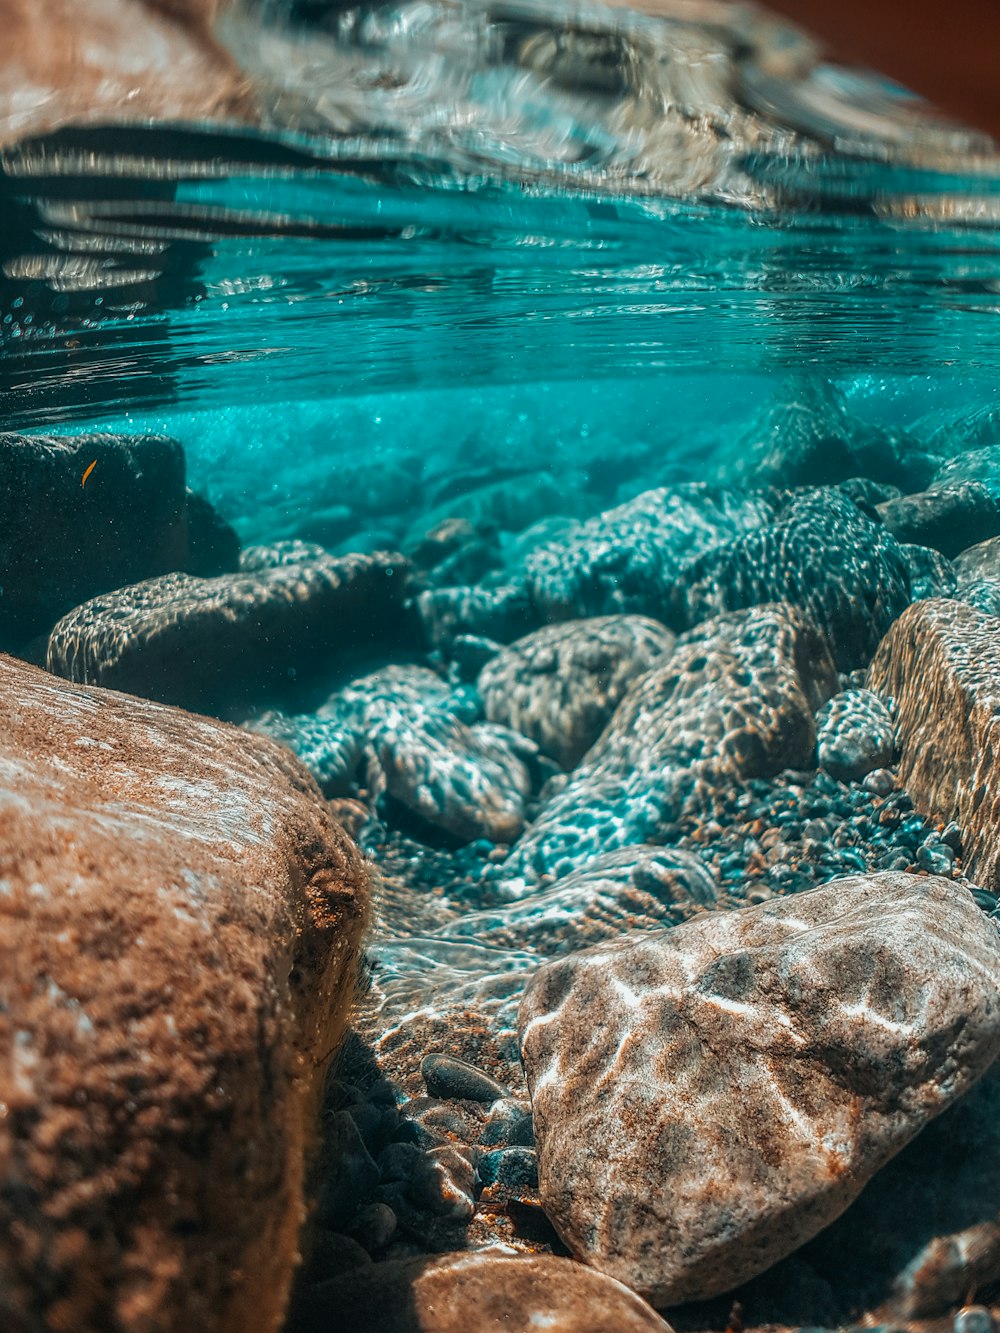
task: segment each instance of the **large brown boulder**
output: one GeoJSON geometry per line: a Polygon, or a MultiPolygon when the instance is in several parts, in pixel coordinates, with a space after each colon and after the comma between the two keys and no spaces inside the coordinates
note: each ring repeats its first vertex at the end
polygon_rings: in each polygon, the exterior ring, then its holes
{"type": "Polygon", "coordinates": [[[797,1249],[843,1212],[873,1174],[974,1083],[1000,1053],[1000,941],[966,889],[940,878],[885,874],[839,880],[825,887],[742,910],[704,916],[671,929],[585,950],[543,966],[528,984],[518,1013],[522,1054],[532,1101],[542,1204],[563,1239],[576,1255],[665,1307],[731,1290],[797,1249]]]}
{"type": "Polygon", "coordinates": [[[531,1256],[465,1252],[446,1255],[437,1259],[389,1262],[366,1266],[323,1283],[305,1297],[293,1325],[294,1333],[438,1333],[526,1333],[537,1328],[556,1333],[671,1333],[670,1327],[636,1295],[617,1282],[563,1258],[540,1254],[531,1256]]]}
{"type": "Polygon", "coordinates": [[[303,1181],[326,1064],[342,1033],[351,1001],[368,891],[364,864],[300,765],[282,747],[217,722],[100,689],[75,687],[0,655],[0,1327],[7,1333],[71,1330],[75,1333],[274,1333],[282,1319],[305,1212],[303,1181]]]}
{"type": "Polygon", "coordinates": [[[965,870],[971,879],[991,889],[1000,885],[1000,785],[996,780],[997,731],[1000,724],[1000,641],[997,618],[956,600],[932,599],[915,603],[897,620],[881,644],[869,671],[871,688],[896,699],[897,736],[903,782],[919,809],[960,823],[964,831],[965,870]]]}

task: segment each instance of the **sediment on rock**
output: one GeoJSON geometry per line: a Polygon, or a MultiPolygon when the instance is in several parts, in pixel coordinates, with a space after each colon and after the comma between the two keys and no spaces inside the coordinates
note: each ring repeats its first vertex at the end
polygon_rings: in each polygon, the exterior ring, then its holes
{"type": "Polygon", "coordinates": [[[214,721],[104,690],[72,686],[4,655],[0,662],[0,1098],[0,1319],[3,1329],[274,1333],[281,1324],[306,1209],[302,1188],[327,1062],[341,1038],[355,988],[359,943],[367,912],[368,878],[360,855],[330,816],[310,777],[281,747],[214,721]]]}

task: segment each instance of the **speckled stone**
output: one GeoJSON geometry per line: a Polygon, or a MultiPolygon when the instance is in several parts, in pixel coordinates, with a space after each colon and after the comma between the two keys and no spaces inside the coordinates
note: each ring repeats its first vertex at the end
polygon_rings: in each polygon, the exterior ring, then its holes
{"type": "Polygon", "coordinates": [[[349,796],[355,792],[359,776],[371,752],[361,719],[354,723],[349,719],[322,717],[311,715],[288,715],[276,710],[268,710],[247,724],[247,729],[269,737],[290,748],[305,765],[328,797],[349,796]]]}
{"type": "Polygon", "coordinates": [[[390,667],[354,682],[320,709],[321,717],[333,713],[359,718],[375,757],[374,775],[380,775],[386,792],[424,820],[467,842],[483,837],[493,841],[510,842],[519,834],[525,819],[525,802],[533,786],[527,763],[534,755],[534,746],[516,733],[489,723],[466,723],[455,714],[458,707],[454,693],[430,671],[420,667],[390,667]]]}
{"type": "Polygon", "coordinates": [[[336,1048],[351,1008],[368,895],[367,871],[306,773],[282,748],[217,722],[100,689],[75,687],[0,655],[0,1214],[0,1325],[5,1329],[233,1329],[273,1333],[281,1324],[305,1214],[303,1181],[328,1059],[336,1048]]]}
{"type": "Polygon", "coordinates": [[[537,628],[541,622],[541,617],[522,583],[510,583],[495,587],[461,586],[426,589],[415,598],[415,611],[428,645],[446,651],[457,636],[470,634],[489,638],[501,643],[508,643],[537,628]]]}
{"type": "Polygon", "coordinates": [[[500,948],[535,949],[544,958],[618,937],[624,930],[675,924],[716,904],[719,886],[694,853],[667,847],[635,846],[596,856],[551,887],[517,901],[466,913],[434,932],[442,938],[480,940],[500,948]]]}
{"type": "Polygon", "coordinates": [[[1000,789],[995,779],[995,754],[1000,713],[1000,640],[995,617],[956,601],[937,599],[914,604],[898,621],[881,646],[868,674],[874,689],[893,696],[897,703],[897,739],[901,752],[901,777],[919,810],[957,822],[964,830],[965,871],[974,882],[995,892],[1000,888],[1000,789]]]}
{"type": "Polygon", "coordinates": [[[875,1172],[982,1075],[1000,1051],[1000,940],[971,898],[943,879],[887,874],[836,881],[828,887],[735,912],[710,915],[656,935],[633,937],[546,964],[528,984],[519,1014],[521,1048],[532,1099],[543,1206],[571,1251],[663,1306],[728,1291],[793,1251],[839,1216],[875,1172]]]}
{"type": "Polygon", "coordinates": [[[673,656],[633,683],[597,743],[523,836],[499,871],[512,898],[534,891],[541,876],[564,877],[600,853],[657,841],[665,828],[723,782],[772,775],[787,767],[807,768],[815,748],[814,712],[836,689],[836,672],[823,638],[801,612],[780,604],[719,617],[678,640],[673,656]]]}
{"type": "Polygon", "coordinates": [[[543,627],[506,648],[483,669],[477,684],[489,719],[513,728],[532,739],[542,752],[567,769],[573,767],[596,740],[631,682],[672,650],[676,637],[660,623],[636,615],[592,618],[543,627]]]}
{"type": "Polygon", "coordinates": [[[46,665],[53,673],[81,683],[97,684],[203,711],[219,711],[231,704],[287,685],[289,672],[305,671],[384,634],[400,618],[407,566],[400,555],[380,553],[303,561],[201,580],[177,572],[126,587],[84,603],[57,622],[49,639],[46,665]]]}
{"type": "Polygon", "coordinates": [[[315,1287],[303,1298],[293,1329],[298,1333],[392,1333],[471,1333],[527,1333],[536,1329],[560,1333],[671,1333],[670,1326],[628,1288],[579,1264],[549,1255],[513,1256],[497,1253],[461,1253],[427,1259],[376,1264],[315,1287]]]}
{"type": "Polygon", "coordinates": [[[548,620],[626,613],[658,615],[667,590],[679,571],[704,552],[772,520],[774,507],[764,496],[740,494],[694,483],[648,491],[628,502],[588,520],[562,538],[539,547],[525,559],[528,591],[548,620]]]}
{"type": "Polygon", "coordinates": [[[888,767],[893,761],[895,744],[894,725],[891,711],[880,696],[867,689],[848,689],[836,695],[824,705],[817,716],[817,757],[819,766],[843,782],[860,781],[871,771],[888,767]]]}
{"type": "Polygon", "coordinates": [[[911,597],[914,601],[932,597],[954,597],[958,582],[958,567],[939,552],[929,547],[902,543],[901,548],[909,565],[911,597]]]}
{"type": "Polygon", "coordinates": [[[867,665],[883,634],[911,600],[908,560],[893,537],[837,491],[811,492],[791,499],[774,523],[765,524],[704,556],[684,571],[671,590],[671,605],[664,618],[680,627],[696,625],[712,615],[774,601],[784,601],[802,608],[827,635],[838,668],[845,672],[867,665]]]}

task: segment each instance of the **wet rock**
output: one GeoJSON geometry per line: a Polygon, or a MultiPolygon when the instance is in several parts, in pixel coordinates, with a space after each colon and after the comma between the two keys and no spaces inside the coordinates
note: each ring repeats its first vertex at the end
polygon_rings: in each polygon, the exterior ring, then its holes
{"type": "Polygon", "coordinates": [[[463,914],[437,931],[442,938],[482,940],[500,948],[537,949],[541,957],[550,957],[616,937],[624,930],[674,924],[716,904],[719,887],[694,853],[667,847],[636,846],[594,856],[549,889],[537,891],[517,901],[463,914]]]}
{"type": "Polygon", "coordinates": [[[460,1219],[471,1218],[475,1210],[476,1170],[467,1153],[452,1145],[445,1145],[422,1154],[409,1181],[409,1196],[414,1204],[439,1216],[460,1219]]]}
{"type": "Polygon", "coordinates": [[[368,1199],[380,1180],[380,1168],[372,1158],[352,1117],[346,1109],[325,1116],[324,1120],[322,1154],[319,1171],[322,1181],[316,1207],[316,1220],[321,1225],[337,1231],[349,1227],[361,1204],[368,1199]]]}
{"type": "Polygon", "coordinates": [[[483,670],[477,684],[488,718],[530,737],[542,752],[566,768],[572,768],[595,741],[632,681],[673,648],[675,636],[659,623],[639,616],[615,616],[586,619],[542,628],[502,650],[483,670]]]}
{"type": "Polygon", "coordinates": [[[880,647],[869,672],[872,688],[895,699],[901,777],[917,808],[961,825],[965,833],[965,873],[976,883],[995,891],[1000,885],[1000,792],[994,778],[994,747],[1000,703],[1000,651],[995,618],[955,600],[936,599],[915,603],[900,617],[880,647]]]}
{"type": "Polygon", "coordinates": [[[301,1279],[313,1284],[328,1280],[342,1273],[351,1273],[370,1264],[371,1260],[368,1252],[357,1240],[319,1226],[312,1241],[305,1270],[301,1275],[301,1279]]]}
{"type": "Polygon", "coordinates": [[[479,1177],[484,1186],[500,1186],[510,1191],[534,1190],[538,1184],[536,1151],[530,1147],[505,1147],[483,1154],[478,1165],[479,1177]]]}
{"type": "Polygon", "coordinates": [[[1000,583],[993,580],[978,579],[962,583],[956,592],[955,597],[973,608],[991,616],[1000,616],[1000,583]]]}
{"type": "Polygon", "coordinates": [[[951,559],[968,546],[979,543],[1000,534],[1000,499],[993,496],[985,486],[976,482],[963,482],[906,496],[878,506],[878,512],[887,529],[899,542],[932,547],[951,559]]]}
{"type": "Polygon", "coordinates": [[[231,1327],[273,1333],[281,1324],[304,1214],[304,1153],[313,1131],[328,1057],[338,1044],[351,1006],[369,885],[360,856],[332,820],[307,774],[282,748],[229,727],[136,698],[68,685],[10,658],[0,657],[0,768],[0,1103],[0,1299],[5,1327],[150,1329],[231,1327]]]}
{"type": "Polygon", "coordinates": [[[496,1253],[463,1252],[433,1259],[404,1260],[377,1264],[315,1287],[305,1295],[297,1313],[295,1333],[327,1333],[335,1326],[339,1333],[408,1333],[416,1326],[424,1333],[470,1333],[507,1333],[538,1328],[563,1333],[671,1333],[669,1326],[627,1287],[571,1261],[549,1255],[512,1256],[496,1253]]]}
{"type": "Polygon", "coordinates": [[[824,705],[817,716],[817,756],[819,765],[834,777],[845,782],[859,781],[874,770],[884,768],[891,764],[894,756],[894,725],[891,713],[883,699],[868,689],[848,689],[836,695],[824,705]]]}
{"type": "Polygon", "coordinates": [[[324,547],[315,543],[294,539],[287,539],[249,546],[240,553],[239,567],[242,572],[249,573],[295,565],[323,562],[329,558],[328,553],[324,547]]]}
{"type": "Polygon", "coordinates": [[[501,1085],[479,1070],[465,1062],[446,1055],[430,1054],[422,1061],[421,1071],[430,1096],[492,1103],[504,1097],[507,1091],[501,1085]]]}
{"type": "Polygon", "coordinates": [[[839,670],[848,671],[867,664],[886,629],[910,601],[909,566],[896,540],[837,492],[815,492],[791,499],[777,520],[708,553],[686,569],[673,586],[667,622],[683,627],[695,625],[713,615],[774,601],[784,601],[802,608],[828,637],[839,670]]]}
{"type": "Polygon", "coordinates": [[[911,597],[914,601],[932,597],[950,597],[955,595],[958,580],[956,566],[939,552],[929,547],[904,544],[901,548],[909,565],[911,597]]]}
{"type": "Polygon", "coordinates": [[[962,584],[982,579],[1000,584],[1000,537],[994,537],[979,543],[963,548],[953,561],[953,566],[956,577],[962,584]]]}
{"type": "Polygon", "coordinates": [[[480,1133],[479,1142],[484,1145],[513,1145],[534,1147],[534,1133],[529,1106],[513,1099],[504,1099],[491,1105],[489,1116],[480,1133]]]}
{"type": "Polygon", "coordinates": [[[776,403],[766,406],[743,435],[726,446],[716,464],[719,479],[728,484],[789,487],[837,484],[859,476],[914,489],[929,483],[938,459],[899,432],[890,432],[866,425],[852,417],[842,393],[831,382],[810,376],[788,384],[776,403]]]}
{"type": "Polygon", "coordinates": [[[400,556],[382,553],[303,561],[205,580],[175,573],[126,587],[84,603],[57,622],[48,641],[47,667],[53,673],[78,682],[97,684],[202,711],[219,711],[287,687],[289,677],[334,661],[349,648],[376,641],[399,619],[407,569],[400,556]]]}
{"type": "Polygon", "coordinates": [[[953,427],[944,431],[940,446],[943,453],[950,455],[937,471],[931,484],[932,488],[950,487],[966,482],[980,483],[995,498],[1000,499],[1000,444],[996,443],[1000,436],[999,422],[996,408],[988,408],[962,422],[957,432],[953,427]]]}
{"type": "Polygon", "coordinates": [[[573,1252],[662,1305],[702,1298],[731,1289],[796,1249],[835,1219],[859,1193],[865,1182],[983,1074],[1000,1051],[1000,941],[970,897],[939,878],[888,875],[840,880],[822,889],[735,912],[707,916],[657,935],[627,939],[547,964],[530,981],[520,1008],[519,1027],[537,1138],[542,1201],[547,1214],[573,1252]]]}
{"type": "Polygon", "coordinates": [[[0,433],[0,645],[13,646],[51,628],[57,619],[85,599],[140,580],[186,568],[189,557],[184,454],[179,442],[162,436],[83,435],[61,438],[0,433]],[[83,485],[82,477],[93,460],[97,463],[83,485]]]}
{"type": "Polygon", "coordinates": [[[395,1235],[397,1227],[397,1217],[393,1210],[386,1203],[377,1201],[361,1209],[356,1218],[353,1230],[360,1242],[369,1253],[376,1253],[385,1248],[395,1235]]]}
{"type": "Polygon", "coordinates": [[[466,724],[455,715],[456,696],[433,672],[420,667],[390,667],[356,681],[333,697],[319,710],[319,716],[358,720],[376,757],[373,778],[378,777],[387,792],[421,819],[467,842],[484,836],[491,841],[511,842],[523,827],[525,802],[532,789],[532,778],[525,761],[533,757],[534,747],[515,733],[489,723],[466,724]]]}
{"type": "Polygon", "coordinates": [[[738,494],[695,483],[649,491],[578,526],[565,537],[539,547],[525,558],[528,593],[549,621],[624,613],[659,615],[668,590],[679,572],[703,553],[772,520],[775,508],[764,496],[738,494]]]}
{"type": "Polygon", "coordinates": [[[715,619],[679,639],[672,657],[640,678],[626,694],[602,736],[521,839],[501,869],[506,892],[516,898],[534,890],[541,875],[561,878],[601,853],[657,841],[684,812],[696,811],[720,784],[773,774],[786,767],[805,768],[811,763],[815,738],[814,712],[835,690],[836,672],[823,638],[801,612],[784,605],[763,607],[715,619]]]}
{"type": "Polygon", "coordinates": [[[277,741],[291,749],[305,765],[328,797],[349,796],[356,790],[358,775],[371,753],[360,718],[355,726],[348,720],[307,715],[287,715],[275,710],[268,710],[247,724],[248,729],[277,741]]]}
{"type": "Polygon", "coordinates": [[[488,588],[472,586],[428,589],[420,593],[415,600],[416,613],[428,644],[447,652],[453,640],[460,635],[476,635],[506,643],[519,638],[538,627],[541,617],[521,583],[488,588]]]}
{"type": "Polygon", "coordinates": [[[451,659],[460,679],[470,682],[476,681],[482,669],[502,651],[503,645],[492,639],[475,635],[458,635],[450,646],[451,659]]]}

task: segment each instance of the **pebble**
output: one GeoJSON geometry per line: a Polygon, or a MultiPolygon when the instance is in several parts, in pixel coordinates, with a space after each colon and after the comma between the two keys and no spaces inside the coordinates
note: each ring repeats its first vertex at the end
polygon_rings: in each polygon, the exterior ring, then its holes
{"type": "Polygon", "coordinates": [[[437,1215],[458,1220],[471,1218],[475,1210],[476,1169],[469,1157],[456,1146],[443,1146],[423,1155],[411,1179],[408,1192],[411,1200],[417,1207],[422,1207],[437,1215]]]}
{"type": "Polygon", "coordinates": [[[393,1237],[397,1228],[397,1217],[392,1208],[385,1202],[377,1201],[362,1208],[358,1213],[352,1229],[357,1239],[369,1254],[383,1249],[393,1237]]]}
{"type": "Polygon", "coordinates": [[[994,1321],[988,1309],[983,1306],[975,1305],[962,1307],[954,1316],[953,1327],[954,1333],[994,1333],[994,1321]]]}
{"type": "Polygon", "coordinates": [[[483,1146],[506,1145],[534,1146],[534,1131],[530,1107],[511,1099],[501,1099],[492,1106],[489,1117],[480,1135],[479,1141],[483,1146]]]}
{"type": "Polygon", "coordinates": [[[506,1089],[485,1073],[462,1060],[442,1054],[430,1054],[421,1062],[421,1073],[430,1096],[491,1103],[507,1095],[506,1089]]]}
{"type": "Polygon", "coordinates": [[[388,1145],[379,1155],[377,1160],[380,1183],[384,1184],[399,1181],[410,1180],[423,1158],[423,1152],[415,1144],[396,1142],[388,1145]]]}
{"type": "Polygon", "coordinates": [[[480,1181],[485,1186],[497,1185],[513,1191],[537,1189],[538,1183],[537,1155],[534,1149],[526,1147],[505,1147],[484,1154],[479,1161],[478,1170],[480,1181]]]}

